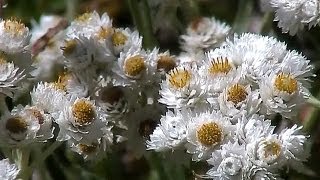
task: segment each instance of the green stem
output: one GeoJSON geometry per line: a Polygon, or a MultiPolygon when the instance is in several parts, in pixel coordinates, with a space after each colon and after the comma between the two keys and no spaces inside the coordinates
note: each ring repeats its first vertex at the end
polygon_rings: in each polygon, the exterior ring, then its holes
{"type": "Polygon", "coordinates": [[[64,142],[58,141],[56,141],[50,145],[42,154],[39,158],[34,161],[30,166],[32,169],[37,167],[39,165],[49,156],[64,142]]]}
{"type": "Polygon", "coordinates": [[[251,15],[253,8],[253,3],[255,3],[251,0],[239,0],[238,8],[235,20],[233,24],[233,29],[234,27],[235,32],[242,33],[240,32],[245,32],[248,30],[249,22],[250,22],[249,19],[251,15]]]}
{"type": "MultiPolygon", "coordinates": [[[[304,119],[303,128],[304,132],[309,133],[307,134],[312,134],[313,130],[314,131],[319,120],[320,108],[320,101],[315,97],[311,96],[308,101],[308,103],[312,104],[315,107],[312,107],[305,120],[304,119]]],[[[320,92],[317,96],[319,98],[320,96],[320,92]]]]}
{"type": "Polygon", "coordinates": [[[131,15],[136,26],[138,30],[143,37],[143,43],[144,47],[150,49],[156,46],[157,46],[157,42],[153,34],[153,29],[151,23],[150,12],[148,4],[146,0],[127,0],[127,2],[131,15]]]}
{"type": "Polygon", "coordinates": [[[66,3],[66,16],[69,21],[71,21],[75,18],[76,10],[77,0],[67,0],[66,3]]]}
{"type": "Polygon", "coordinates": [[[17,152],[19,164],[20,173],[19,171],[19,178],[21,178],[23,180],[28,180],[31,174],[31,170],[28,165],[29,165],[30,151],[30,149],[26,148],[20,148],[22,149],[17,149],[17,152]]]}
{"type": "Polygon", "coordinates": [[[272,27],[273,21],[273,15],[269,12],[267,13],[265,13],[262,20],[263,22],[262,21],[262,26],[260,32],[263,35],[268,35],[268,34],[270,31],[272,27]]]}

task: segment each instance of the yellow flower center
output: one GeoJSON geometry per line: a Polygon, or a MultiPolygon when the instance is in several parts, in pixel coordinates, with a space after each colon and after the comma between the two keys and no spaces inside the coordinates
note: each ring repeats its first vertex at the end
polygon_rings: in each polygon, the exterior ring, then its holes
{"type": "Polygon", "coordinates": [[[239,84],[236,84],[232,86],[228,89],[227,94],[227,101],[230,101],[234,103],[234,104],[238,104],[240,102],[244,101],[246,98],[248,94],[244,86],[239,84]]]}
{"type": "Polygon", "coordinates": [[[23,132],[27,131],[28,124],[27,123],[21,116],[15,116],[17,117],[13,117],[7,120],[6,125],[6,129],[10,131],[12,133],[18,134],[19,133],[25,133],[23,132]]]}
{"type": "Polygon", "coordinates": [[[298,87],[297,80],[289,74],[281,73],[279,74],[278,74],[276,78],[274,83],[274,87],[280,91],[283,91],[287,93],[291,94],[295,93],[298,89],[298,87]]]}
{"type": "Polygon", "coordinates": [[[19,36],[23,35],[23,34],[26,30],[26,28],[24,24],[19,22],[15,20],[5,20],[4,23],[4,27],[5,31],[9,33],[14,36],[19,36]]]}
{"type": "Polygon", "coordinates": [[[216,58],[218,59],[214,59],[211,61],[211,65],[208,70],[210,74],[214,75],[222,73],[220,74],[227,74],[232,68],[231,64],[230,64],[228,59],[226,57],[225,59],[221,58],[216,58]]]}
{"type": "Polygon", "coordinates": [[[67,40],[65,41],[65,45],[62,47],[61,48],[63,51],[63,55],[66,56],[72,54],[75,50],[77,46],[77,41],[74,39],[70,39],[72,40],[67,40]]]}
{"type": "Polygon", "coordinates": [[[89,101],[81,99],[75,102],[72,107],[72,113],[75,119],[75,123],[80,126],[88,125],[92,123],[94,121],[95,117],[95,111],[93,105],[89,101]]]}
{"type": "Polygon", "coordinates": [[[269,142],[271,141],[268,141],[264,142],[264,158],[269,158],[267,157],[273,156],[278,157],[280,155],[281,151],[281,146],[277,143],[273,141],[269,142]]]}
{"type": "Polygon", "coordinates": [[[124,94],[120,87],[118,87],[114,86],[114,87],[105,88],[101,90],[100,95],[102,101],[105,102],[112,104],[119,102],[119,101],[124,95],[124,94]]]}
{"type": "Polygon", "coordinates": [[[120,31],[116,31],[112,36],[112,41],[114,46],[120,46],[125,44],[128,38],[127,36],[120,31]]]}
{"type": "Polygon", "coordinates": [[[146,68],[145,64],[144,59],[143,57],[139,55],[135,55],[125,60],[124,67],[124,71],[126,75],[133,77],[140,75],[146,68]]]}
{"type": "Polygon", "coordinates": [[[166,72],[167,72],[175,68],[176,67],[176,63],[173,57],[172,56],[164,55],[160,55],[158,60],[157,63],[157,68],[158,70],[162,70],[162,69],[166,72]]]}
{"type": "Polygon", "coordinates": [[[209,122],[211,123],[203,124],[197,131],[197,138],[198,140],[203,146],[210,147],[214,146],[221,142],[223,137],[222,136],[222,130],[217,123],[213,122],[209,122]]]}
{"type": "Polygon", "coordinates": [[[171,86],[178,89],[186,87],[190,83],[191,79],[191,74],[188,70],[184,69],[176,69],[178,68],[171,70],[169,73],[169,79],[168,79],[171,86]]]}
{"type": "Polygon", "coordinates": [[[80,15],[76,18],[75,19],[76,22],[86,22],[91,18],[92,14],[93,13],[87,12],[85,13],[84,13],[80,15]]]}
{"type": "Polygon", "coordinates": [[[148,120],[143,121],[140,123],[138,131],[141,136],[146,139],[149,139],[150,141],[150,136],[153,132],[157,126],[157,122],[150,119],[146,119],[148,120]]]}
{"type": "Polygon", "coordinates": [[[78,146],[81,152],[86,155],[90,155],[92,153],[96,151],[97,147],[97,145],[95,144],[88,145],[84,144],[80,144],[82,143],[78,144],[78,146]]]}
{"type": "Polygon", "coordinates": [[[71,75],[69,73],[65,72],[61,74],[60,74],[58,78],[58,80],[53,83],[53,87],[58,90],[67,91],[67,85],[68,81],[71,77],[71,75]]]}
{"type": "Polygon", "coordinates": [[[5,64],[7,63],[7,59],[4,53],[2,52],[0,52],[0,65],[5,64]]]}
{"type": "Polygon", "coordinates": [[[98,33],[97,35],[99,40],[103,40],[106,39],[113,34],[114,31],[113,28],[109,27],[101,27],[101,28],[98,33]]]}

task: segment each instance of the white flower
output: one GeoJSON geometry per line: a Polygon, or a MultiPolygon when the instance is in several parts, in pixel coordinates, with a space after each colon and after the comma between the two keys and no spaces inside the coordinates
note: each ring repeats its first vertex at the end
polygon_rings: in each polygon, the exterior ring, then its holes
{"type": "Polygon", "coordinates": [[[288,33],[288,31],[290,35],[295,35],[298,31],[303,29],[306,24],[310,28],[317,25],[320,21],[320,17],[319,0],[280,0],[282,1],[276,0],[261,0],[262,8],[266,8],[265,10],[271,11],[275,11],[275,21],[278,21],[278,27],[280,27],[284,33],[288,33]]]}
{"type": "Polygon", "coordinates": [[[13,146],[24,146],[36,141],[37,133],[40,128],[40,125],[38,119],[32,114],[26,114],[20,111],[19,112],[14,110],[10,113],[11,112],[6,112],[6,113],[2,115],[0,123],[0,134],[1,138],[0,143],[3,145],[12,147],[13,146]]]}
{"type": "Polygon", "coordinates": [[[249,171],[251,167],[251,163],[246,153],[245,145],[239,145],[237,142],[233,143],[229,142],[226,144],[222,145],[221,149],[217,150],[213,152],[211,158],[207,160],[208,164],[212,165],[213,167],[206,173],[208,178],[223,180],[235,180],[246,179],[247,171],[249,171]]]}
{"type": "Polygon", "coordinates": [[[20,105],[13,109],[11,113],[16,113],[20,115],[20,116],[24,118],[29,117],[37,121],[40,126],[40,127],[36,134],[36,141],[41,142],[45,142],[49,139],[53,138],[54,134],[53,135],[54,128],[52,122],[52,118],[50,114],[46,113],[41,109],[38,107],[34,106],[30,106],[28,105],[24,107],[20,105]]]}
{"type": "Polygon", "coordinates": [[[166,51],[162,53],[158,53],[159,49],[158,48],[154,48],[150,54],[152,54],[156,56],[157,57],[151,58],[151,66],[153,66],[159,73],[164,74],[175,68],[178,64],[178,62],[177,58],[173,55],[171,55],[169,51],[166,51]]]}
{"type": "Polygon", "coordinates": [[[0,25],[0,50],[10,54],[22,52],[27,45],[30,38],[29,29],[23,24],[15,20],[1,20],[0,25]]]}
{"type": "Polygon", "coordinates": [[[160,121],[160,125],[156,128],[150,136],[150,140],[148,141],[147,142],[147,147],[148,149],[152,149],[156,151],[164,151],[172,149],[173,150],[178,149],[185,144],[187,135],[187,125],[190,120],[185,118],[184,117],[183,113],[181,111],[177,111],[173,112],[172,111],[168,111],[165,115],[161,117],[160,121]]]}
{"type": "Polygon", "coordinates": [[[158,102],[165,104],[170,108],[181,108],[185,107],[196,108],[201,108],[207,104],[206,97],[207,90],[207,86],[205,80],[201,78],[196,69],[197,68],[192,68],[187,65],[183,65],[185,66],[180,66],[175,68],[169,72],[166,76],[166,80],[162,81],[161,85],[161,89],[159,93],[161,97],[158,102]]]}
{"type": "Polygon", "coordinates": [[[133,31],[133,32],[128,28],[123,29],[121,28],[116,28],[112,36],[112,42],[114,49],[115,54],[119,54],[121,52],[125,53],[130,50],[128,49],[132,49],[135,51],[140,50],[142,47],[142,38],[139,34],[138,31],[133,31]]]}
{"type": "Polygon", "coordinates": [[[8,96],[12,96],[13,91],[18,88],[17,87],[18,83],[25,77],[23,69],[22,71],[12,63],[11,62],[7,62],[5,55],[2,53],[0,53],[0,93],[6,94],[8,96]]]}
{"type": "Polygon", "coordinates": [[[239,141],[240,142],[246,144],[253,142],[257,139],[263,137],[267,136],[273,132],[275,128],[275,126],[271,126],[271,120],[265,119],[263,115],[253,114],[253,115],[248,117],[248,116],[243,115],[242,118],[237,119],[239,120],[237,124],[236,123],[237,129],[237,134],[239,141]]]}
{"type": "Polygon", "coordinates": [[[307,102],[306,101],[309,95],[309,91],[304,87],[303,87],[302,83],[298,81],[296,74],[294,72],[290,73],[279,70],[280,71],[273,72],[268,76],[263,77],[259,85],[260,87],[260,93],[262,101],[261,113],[265,113],[269,115],[272,114],[279,113],[285,117],[289,118],[297,115],[297,109],[307,102]]]}
{"type": "Polygon", "coordinates": [[[92,143],[99,142],[99,140],[103,135],[102,129],[106,127],[107,123],[104,116],[103,112],[101,112],[100,108],[95,105],[93,101],[91,101],[87,98],[76,98],[72,97],[70,101],[65,104],[63,109],[59,116],[55,121],[59,126],[60,130],[57,139],[59,141],[63,141],[71,139],[80,142],[78,143],[88,144],[92,143]]]}
{"type": "Polygon", "coordinates": [[[262,76],[270,72],[270,70],[274,69],[274,66],[281,62],[286,54],[287,53],[286,46],[284,43],[277,41],[277,39],[249,33],[244,33],[238,37],[237,35],[232,39],[227,40],[225,45],[212,51],[208,53],[208,57],[211,58],[210,60],[222,57],[223,58],[227,58],[229,62],[233,64],[237,68],[241,67],[241,72],[250,82],[257,83],[262,76]]]}
{"type": "Polygon", "coordinates": [[[100,15],[95,11],[91,12],[88,12],[83,14],[79,16],[73,21],[71,23],[67,30],[67,36],[70,38],[78,38],[81,36],[85,36],[83,37],[89,38],[93,36],[98,33],[98,31],[102,28],[107,29],[112,28],[112,21],[106,13],[104,13],[100,18],[100,15]]]}
{"type": "Polygon", "coordinates": [[[30,94],[31,94],[31,104],[38,107],[42,109],[46,112],[52,113],[61,111],[68,100],[68,98],[66,94],[62,89],[61,91],[59,84],[50,83],[46,83],[40,82],[33,90],[30,94]]]}
{"type": "Polygon", "coordinates": [[[223,114],[230,117],[235,120],[236,119],[242,114],[251,115],[255,113],[259,110],[261,99],[259,94],[259,90],[252,90],[251,84],[247,84],[238,80],[239,81],[234,81],[227,86],[219,96],[218,99],[220,110],[223,114]]]}
{"type": "Polygon", "coordinates": [[[280,132],[280,134],[270,134],[264,137],[261,137],[252,142],[247,145],[249,155],[254,164],[258,166],[266,168],[273,172],[276,172],[285,167],[291,167],[301,172],[305,170],[303,163],[308,160],[306,159],[310,156],[309,151],[306,150],[305,146],[307,138],[306,135],[298,134],[302,127],[298,127],[295,125],[289,129],[285,129],[280,132]]]}
{"type": "Polygon", "coordinates": [[[113,71],[117,76],[113,76],[116,80],[116,85],[127,86],[138,86],[152,83],[158,79],[156,75],[156,71],[151,65],[152,58],[156,57],[154,54],[146,52],[143,50],[137,50],[133,49],[131,49],[126,52],[121,52],[117,63],[114,64],[113,71]]]}
{"type": "Polygon", "coordinates": [[[181,41],[182,47],[181,47],[184,51],[189,52],[205,51],[209,49],[218,47],[223,43],[230,32],[231,31],[231,27],[226,24],[226,23],[218,21],[213,17],[209,18],[205,17],[202,17],[195,20],[189,24],[186,34],[182,35],[181,36],[181,41]]]}
{"type": "Polygon", "coordinates": [[[192,160],[195,161],[205,160],[208,159],[210,154],[214,151],[221,148],[222,145],[230,141],[234,141],[236,126],[232,125],[229,119],[225,117],[218,111],[212,111],[211,113],[207,112],[198,114],[188,113],[186,118],[190,119],[187,129],[187,144],[184,146],[187,148],[187,152],[193,155],[192,160]]]}
{"type": "Polygon", "coordinates": [[[19,172],[19,170],[17,166],[17,165],[10,163],[9,159],[2,159],[0,162],[0,179],[5,180],[15,180],[19,172]]]}

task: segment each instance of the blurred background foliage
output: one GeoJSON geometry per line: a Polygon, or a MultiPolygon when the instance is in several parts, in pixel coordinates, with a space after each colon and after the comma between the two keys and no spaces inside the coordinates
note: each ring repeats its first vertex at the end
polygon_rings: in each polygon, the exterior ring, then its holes
{"type": "MultiPolygon", "coordinates": [[[[273,20],[273,14],[265,14],[260,11],[259,5],[257,0],[142,0],[8,0],[3,2],[6,6],[1,13],[2,18],[8,18],[15,17],[23,22],[30,27],[32,19],[38,21],[41,15],[45,15],[54,14],[63,16],[70,20],[82,13],[95,10],[101,14],[107,12],[112,19],[115,26],[122,27],[137,27],[140,32],[145,38],[144,44],[148,49],[156,45],[164,50],[169,49],[175,53],[179,53],[179,36],[184,32],[187,25],[191,20],[200,16],[214,16],[223,21],[233,26],[236,33],[247,32],[254,32],[263,34],[276,36],[279,40],[284,41],[288,44],[289,49],[295,49],[301,52],[311,60],[315,67],[315,74],[319,75],[320,61],[320,30],[318,26],[310,30],[306,30],[293,37],[282,33],[273,20]]],[[[102,162],[98,160],[86,162],[77,154],[67,150],[66,146],[62,146],[55,151],[40,168],[47,168],[47,173],[42,176],[48,179],[57,179],[61,180],[66,179],[108,179],[112,180],[131,179],[169,180],[198,179],[192,172],[199,174],[203,174],[207,167],[198,163],[193,163],[190,168],[186,167],[179,167],[171,162],[160,161],[162,156],[153,152],[149,158],[135,159],[119,145],[116,145],[102,162]]],[[[313,155],[310,159],[309,165],[315,172],[319,171],[318,165],[320,152],[319,127],[319,122],[312,127],[311,136],[315,140],[312,149],[313,155]]],[[[319,110],[312,107],[306,106],[301,115],[301,120],[315,119],[319,119],[319,110]]],[[[320,98],[320,79],[314,77],[312,91],[313,95],[320,98]]],[[[301,175],[293,173],[288,179],[310,179],[301,175]]]]}

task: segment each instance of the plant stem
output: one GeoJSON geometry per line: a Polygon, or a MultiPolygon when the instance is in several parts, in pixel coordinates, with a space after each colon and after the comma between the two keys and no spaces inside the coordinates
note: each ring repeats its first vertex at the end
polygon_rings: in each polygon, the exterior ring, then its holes
{"type": "Polygon", "coordinates": [[[37,167],[42,162],[56,150],[62,143],[61,141],[56,141],[50,145],[42,154],[39,158],[34,161],[30,166],[32,169],[37,167]]]}
{"type": "MultiPolygon", "coordinates": [[[[320,101],[315,97],[311,96],[308,101],[308,103],[312,104],[313,106],[304,122],[303,125],[304,126],[303,129],[306,133],[311,134],[317,126],[316,126],[319,120],[319,118],[318,116],[320,112],[319,110],[320,108],[320,101]]],[[[320,93],[316,96],[319,97],[320,97],[320,93]]]]}
{"type": "Polygon", "coordinates": [[[19,148],[21,149],[17,149],[18,159],[20,172],[19,173],[19,178],[20,178],[24,180],[28,180],[31,174],[32,174],[31,170],[28,165],[29,165],[30,151],[30,149],[26,148],[19,148]]]}
{"type": "Polygon", "coordinates": [[[150,49],[156,46],[157,46],[157,42],[153,34],[153,29],[151,23],[150,12],[148,4],[146,0],[127,0],[127,2],[131,15],[136,26],[138,30],[143,37],[143,43],[144,47],[150,49]]]}
{"type": "Polygon", "coordinates": [[[249,19],[253,9],[253,1],[251,0],[239,0],[238,8],[235,20],[233,24],[233,29],[234,27],[235,32],[241,33],[242,32],[246,32],[248,28],[249,22],[250,22],[249,19]]]}
{"type": "Polygon", "coordinates": [[[273,20],[273,16],[270,12],[266,13],[265,14],[263,17],[262,22],[263,20],[260,32],[263,35],[268,35],[268,34],[270,31],[272,27],[273,20]]]}

